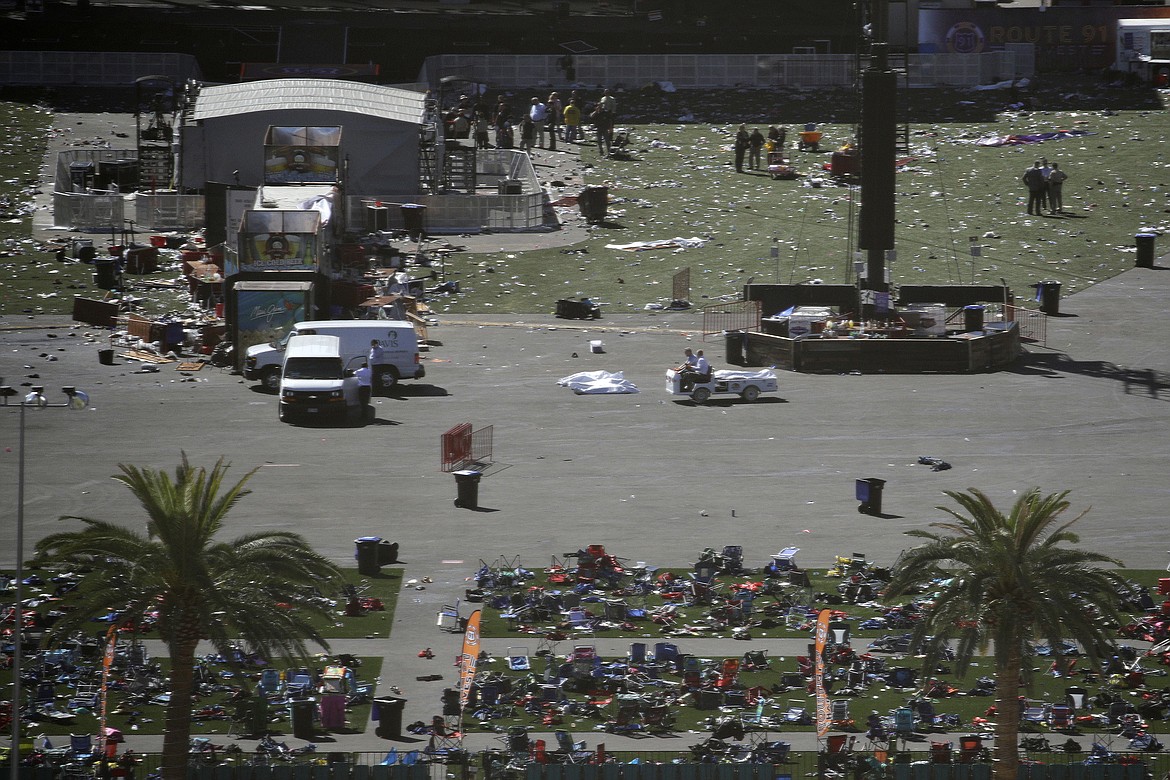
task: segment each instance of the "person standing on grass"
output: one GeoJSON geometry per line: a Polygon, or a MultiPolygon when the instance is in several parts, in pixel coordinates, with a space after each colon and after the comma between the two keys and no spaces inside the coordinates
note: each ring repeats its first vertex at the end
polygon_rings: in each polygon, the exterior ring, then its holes
{"type": "Polygon", "coordinates": [[[753,170],[759,170],[761,167],[761,153],[765,142],[765,138],[758,128],[753,128],[749,138],[749,153],[748,151],[749,168],[753,170]]]}
{"type": "Polygon", "coordinates": [[[1020,179],[1028,189],[1029,196],[1027,206],[1028,215],[1041,215],[1043,207],[1046,184],[1040,160],[1036,160],[1032,168],[1027,169],[1020,179]]]}
{"type": "Polygon", "coordinates": [[[734,146],[734,162],[736,171],[742,174],[746,154],[750,144],[750,136],[745,125],[741,124],[735,137],[734,146]]]}
{"type": "Polygon", "coordinates": [[[565,129],[565,141],[568,143],[576,143],[579,137],[579,129],[581,121],[581,109],[577,99],[574,97],[564,109],[563,116],[563,121],[565,129]]]}
{"type": "Polygon", "coordinates": [[[540,101],[539,97],[532,97],[529,111],[529,115],[534,127],[536,145],[543,149],[545,145],[545,139],[546,127],[548,123],[548,108],[546,104],[540,101]]]}
{"type": "Polygon", "coordinates": [[[1048,189],[1047,193],[1050,213],[1063,213],[1062,190],[1063,183],[1067,180],[1068,176],[1065,172],[1059,169],[1058,163],[1051,163],[1051,170],[1047,179],[1048,189]]]}

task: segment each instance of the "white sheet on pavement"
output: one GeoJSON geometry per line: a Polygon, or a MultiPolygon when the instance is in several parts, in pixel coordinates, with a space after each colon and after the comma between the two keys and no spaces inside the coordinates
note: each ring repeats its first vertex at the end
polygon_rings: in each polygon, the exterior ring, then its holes
{"type": "Polygon", "coordinates": [[[747,371],[745,370],[726,369],[722,370],[716,370],[713,374],[714,379],[720,381],[751,380],[755,380],[776,379],[776,375],[770,370],[747,371]]]}
{"type": "Polygon", "coordinates": [[[623,372],[593,371],[589,372],[581,372],[559,379],[557,385],[568,387],[578,394],[606,394],[635,393],[639,392],[638,388],[631,382],[624,378],[623,372]]]}

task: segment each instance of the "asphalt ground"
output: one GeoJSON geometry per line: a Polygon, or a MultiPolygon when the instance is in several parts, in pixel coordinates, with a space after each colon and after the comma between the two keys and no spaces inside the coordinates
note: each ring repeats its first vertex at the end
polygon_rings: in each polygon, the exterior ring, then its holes
{"type": "MultiPolygon", "coordinates": [[[[76,525],[59,517],[85,514],[142,528],[145,519],[125,488],[109,479],[121,462],[170,470],[185,451],[193,463],[209,465],[222,456],[232,463],[231,477],[256,467],[248,495],[229,516],[225,536],[265,529],[297,529],[316,548],[343,565],[352,563],[355,538],[373,534],[400,543],[403,577],[434,580],[401,596],[390,640],[338,640],[333,650],[386,657],[378,693],[397,685],[407,699],[405,724],[438,713],[440,691],[454,683],[460,638],[435,627],[436,611],[460,597],[481,562],[505,560],[536,569],[587,544],[600,543],[621,558],[664,566],[688,565],[706,547],[742,544],[747,566],[760,566],[782,547],[798,546],[798,563],[815,570],[854,550],[887,564],[914,541],[902,533],[943,518],[944,490],[982,489],[1005,510],[1023,490],[1068,491],[1083,546],[1115,556],[1130,568],[1165,568],[1170,547],[1166,510],[1170,484],[1170,385],[1167,257],[1154,269],[1134,269],[1061,301],[1061,315],[1047,320],[1047,348],[1032,344],[1013,370],[976,375],[780,375],[780,391],[750,405],[734,399],[700,406],[665,395],[663,374],[687,346],[705,349],[716,368],[724,366],[722,338],[702,342],[699,312],[644,312],[588,322],[560,321],[549,315],[445,318],[432,330],[426,377],[375,403],[375,420],[359,428],[279,424],[275,398],[232,374],[209,366],[188,375],[167,364],[154,371],[120,357],[112,367],[98,363],[109,332],[60,317],[0,318],[0,378],[12,386],[44,385],[51,400],[65,400],[57,389],[70,384],[90,393],[90,408],[25,411],[25,554],[47,533],[76,525]],[[454,478],[440,470],[440,435],[460,422],[493,427],[493,457],[480,485],[480,510],[456,508],[454,478]],[[585,370],[623,371],[641,393],[582,397],[556,384],[556,379],[585,370]],[[887,479],[882,517],[858,514],[853,481],[864,476],[887,479]],[[936,472],[916,461],[921,455],[943,458],[954,468],[936,472]],[[437,658],[418,658],[418,650],[430,646],[437,658]],[[590,352],[592,340],[604,341],[604,353],[590,352]]],[[[13,565],[20,411],[0,412],[0,484],[4,485],[0,565],[13,565]]],[[[682,640],[683,650],[713,657],[767,647],[772,658],[794,653],[783,640],[682,640]]],[[[372,724],[365,734],[338,738],[329,749],[378,751],[396,743],[375,738],[372,724]]],[[[128,734],[128,748],[154,750],[161,739],[128,734]]],[[[674,738],[660,747],[629,739],[637,749],[683,749],[692,742],[674,738]]],[[[493,641],[486,646],[496,654],[534,639],[493,641]]],[[[467,747],[499,746],[489,734],[475,733],[467,747]]],[[[623,749],[626,740],[605,736],[610,749],[623,749]]],[[[792,734],[797,750],[812,737],[792,734]]]]}

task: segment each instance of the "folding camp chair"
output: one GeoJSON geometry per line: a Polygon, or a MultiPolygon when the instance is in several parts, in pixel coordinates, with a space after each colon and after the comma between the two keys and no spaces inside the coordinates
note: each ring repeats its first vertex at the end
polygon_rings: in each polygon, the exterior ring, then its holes
{"type": "Polygon", "coordinates": [[[311,675],[304,673],[298,673],[286,684],[286,690],[289,696],[307,696],[313,687],[313,683],[311,675]]]}
{"type": "Polygon", "coordinates": [[[1085,688],[1078,686],[1072,686],[1065,689],[1066,698],[1066,702],[1072,710],[1074,714],[1084,709],[1086,704],[1087,692],[1085,688]]]}
{"type": "Polygon", "coordinates": [[[627,663],[631,665],[640,665],[646,663],[647,657],[647,645],[643,642],[632,642],[629,647],[627,658],[627,663]]]}
{"type": "Polygon", "coordinates": [[[967,735],[960,738],[960,743],[959,761],[962,763],[974,763],[979,756],[982,750],[982,738],[976,735],[967,735]]]}
{"type": "Polygon", "coordinates": [[[729,688],[734,686],[738,678],[740,667],[740,658],[729,658],[723,660],[720,669],[720,676],[715,684],[717,688],[729,688]]]}
{"type": "Polygon", "coordinates": [[[1070,728],[1072,724],[1071,708],[1066,704],[1058,704],[1051,706],[1048,712],[1048,727],[1054,730],[1065,730],[1070,728]]]}
{"type": "Polygon", "coordinates": [[[894,715],[894,728],[895,732],[898,736],[905,737],[913,734],[915,723],[914,714],[913,710],[908,707],[902,707],[895,710],[894,715]]]}
{"type": "Polygon", "coordinates": [[[529,655],[528,647],[509,647],[507,653],[507,661],[509,669],[513,671],[527,671],[531,670],[531,665],[529,655]]]}
{"type": "Polygon", "coordinates": [[[282,692],[283,685],[279,671],[268,667],[261,672],[260,679],[257,685],[257,691],[263,696],[270,698],[277,697],[282,692]]]}
{"type": "Polygon", "coordinates": [[[1048,718],[1048,710],[1047,706],[1039,704],[1030,704],[1023,709],[1020,716],[1020,720],[1021,724],[1027,723],[1036,726],[1044,725],[1048,718]]]}
{"type": "Polygon", "coordinates": [[[466,626],[460,616],[459,608],[460,600],[457,600],[453,605],[443,605],[441,609],[437,612],[436,625],[442,630],[451,633],[459,633],[463,631],[466,626]]]}
{"type": "Polygon", "coordinates": [[[831,726],[835,728],[848,729],[853,727],[854,721],[850,715],[849,710],[849,700],[834,700],[831,704],[831,726]]]}
{"type": "Polygon", "coordinates": [[[930,750],[931,762],[936,764],[951,763],[952,757],[952,742],[931,742],[930,744],[930,750]]]}
{"type": "Polygon", "coordinates": [[[569,732],[564,730],[556,730],[554,734],[557,744],[559,753],[563,756],[564,760],[571,764],[579,764],[588,763],[593,755],[587,748],[585,741],[574,742],[569,732]]]}
{"type": "Polygon", "coordinates": [[[98,756],[94,749],[93,740],[91,734],[70,734],[70,746],[68,754],[68,760],[75,763],[89,763],[95,761],[98,756]]]}
{"type": "Polygon", "coordinates": [[[789,723],[801,725],[807,725],[812,723],[812,718],[807,708],[798,701],[790,701],[790,705],[783,714],[782,718],[785,723],[789,723]]]}
{"type": "Polygon", "coordinates": [[[742,668],[747,671],[763,671],[769,669],[769,661],[767,657],[767,649],[762,650],[754,650],[745,652],[743,657],[742,668]]]}

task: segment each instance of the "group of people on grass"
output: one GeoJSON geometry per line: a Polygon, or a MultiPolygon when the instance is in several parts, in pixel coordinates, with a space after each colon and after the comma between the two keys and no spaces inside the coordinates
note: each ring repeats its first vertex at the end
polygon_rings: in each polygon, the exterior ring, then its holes
{"type": "Polygon", "coordinates": [[[1027,169],[1021,178],[1028,191],[1027,213],[1031,215],[1042,215],[1047,208],[1049,214],[1064,213],[1062,195],[1063,184],[1069,176],[1055,162],[1050,165],[1045,157],[1034,161],[1033,167],[1027,169]]]}
{"type": "Polygon", "coordinates": [[[496,148],[519,148],[526,151],[541,147],[555,152],[558,140],[567,143],[584,143],[584,128],[587,123],[594,128],[599,153],[608,157],[613,145],[617,104],[611,90],[605,89],[602,96],[587,108],[585,98],[574,89],[566,103],[555,90],[545,101],[534,95],[526,107],[514,111],[506,96],[501,96],[493,111],[485,101],[473,102],[469,95],[462,95],[456,107],[444,116],[448,138],[474,138],[476,149],[492,148],[492,132],[496,148]]]}

